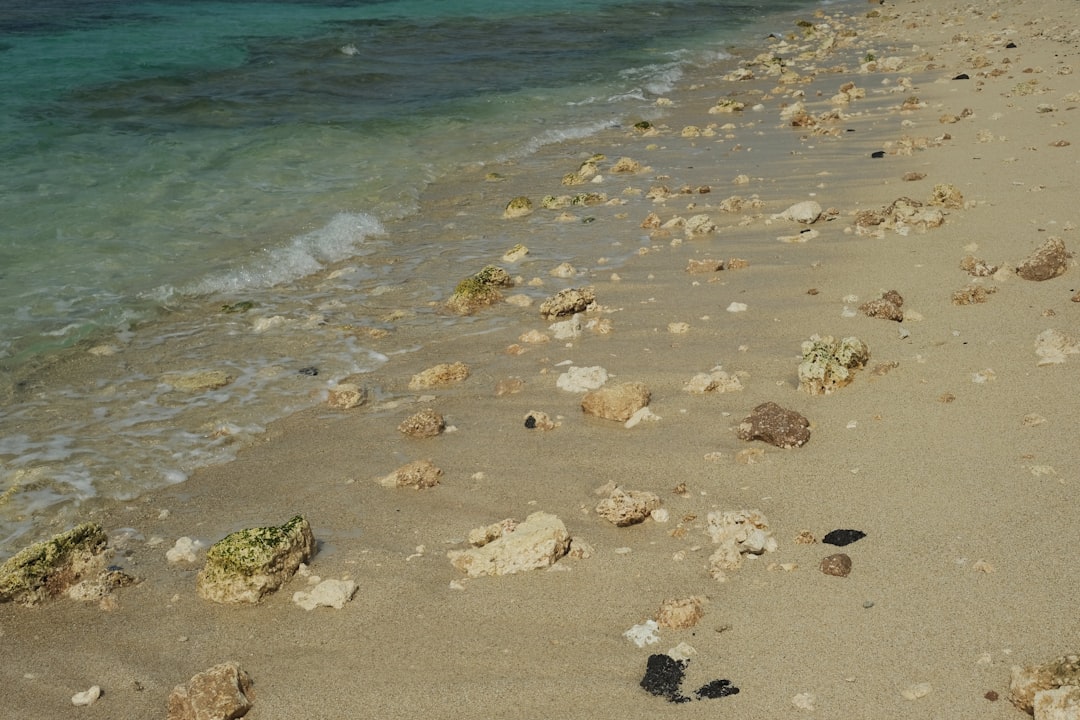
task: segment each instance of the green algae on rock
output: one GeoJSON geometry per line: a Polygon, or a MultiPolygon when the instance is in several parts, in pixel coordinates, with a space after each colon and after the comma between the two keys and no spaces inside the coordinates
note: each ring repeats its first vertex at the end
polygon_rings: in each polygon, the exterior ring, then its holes
{"type": "Polygon", "coordinates": [[[853,379],[853,370],[865,366],[870,356],[868,346],[856,337],[848,337],[838,341],[831,336],[820,336],[815,334],[802,343],[802,361],[799,366],[798,373],[800,382],[799,389],[814,395],[829,394],[836,389],[850,383],[853,379]]]}
{"type": "Polygon", "coordinates": [[[29,606],[35,605],[64,593],[70,587],[85,579],[102,571],[105,565],[103,553],[107,543],[107,537],[101,525],[96,523],[83,523],[68,531],[23,549],[0,566],[0,602],[13,601],[29,606]]]}
{"type": "Polygon", "coordinates": [[[309,524],[303,516],[297,515],[281,526],[248,528],[230,534],[210,547],[206,556],[206,563],[197,576],[197,592],[202,598],[221,603],[256,603],[264,596],[275,591],[295,574],[301,563],[309,561],[316,553],[316,543],[309,524]]]}
{"type": "Polygon", "coordinates": [[[461,315],[468,315],[479,309],[496,303],[502,300],[502,294],[499,288],[511,286],[513,282],[507,271],[495,265],[487,265],[477,273],[460,281],[456,287],[453,294],[445,303],[445,307],[452,312],[461,315]]]}

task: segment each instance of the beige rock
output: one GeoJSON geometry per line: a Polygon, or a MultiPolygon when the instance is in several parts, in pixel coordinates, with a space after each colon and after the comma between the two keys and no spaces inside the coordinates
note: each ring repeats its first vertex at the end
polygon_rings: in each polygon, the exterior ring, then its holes
{"type": "Polygon", "coordinates": [[[461,362],[454,363],[442,363],[434,366],[412,376],[409,385],[409,389],[415,391],[445,386],[463,381],[471,375],[469,366],[461,362]]]}
{"type": "Polygon", "coordinates": [[[817,201],[802,201],[789,207],[782,213],[773,216],[773,219],[781,219],[788,220],[804,224],[811,224],[817,221],[822,215],[822,207],[817,201]]]}
{"type": "Polygon", "coordinates": [[[595,290],[589,287],[579,289],[571,288],[560,291],[543,302],[540,307],[540,312],[546,319],[551,319],[585,311],[596,302],[595,290]]]}
{"type": "Polygon", "coordinates": [[[219,370],[206,370],[189,373],[167,373],[161,377],[161,381],[180,391],[194,393],[218,389],[231,383],[234,379],[227,372],[219,370]]]}
{"type": "Polygon", "coordinates": [[[267,594],[274,592],[293,576],[301,564],[309,561],[316,553],[316,543],[309,524],[304,517],[297,515],[282,526],[257,527],[234,532],[211,546],[206,554],[206,562],[196,579],[196,590],[202,598],[220,603],[256,603],[267,594]]]}
{"type": "Polygon", "coordinates": [[[571,538],[562,521],[553,514],[537,512],[530,515],[511,531],[481,546],[462,551],[450,551],[448,556],[453,566],[470,577],[507,575],[551,566],[567,553],[570,547],[571,538]]]}
{"type": "Polygon", "coordinates": [[[829,394],[835,390],[848,384],[854,379],[853,371],[866,365],[870,356],[869,350],[863,342],[855,337],[848,337],[838,341],[831,336],[820,336],[815,334],[802,343],[803,358],[798,368],[800,383],[799,389],[813,395],[829,394]]]}
{"type": "Polygon", "coordinates": [[[327,399],[327,404],[331,407],[339,409],[350,409],[361,406],[366,400],[366,390],[362,387],[353,383],[340,383],[334,387],[329,389],[327,399]]]}
{"type": "Polygon", "coordinates": [[[545,412],[532,410],[525,417],[524,421],[525,427],[529,429],[552,430],[558,427],[561,423],[551,419],[545,412]]]}
{"type": "Polygon", "coordinates": [[[251,708],[254,696],[250,676],[235,662],[226,662],[195,675],[184,685],[176,685],[168,699],[166,720],[232,720],[243,717],[251,708]]]}
{"type": "Polygon", "coordinates": [[[947,208],[956,209],[962,208],[964,204],[962,193],[954,186],[950,184],[935,184],[929,204],[942,206],[947,208]]]}
{"type": "Polygon", "coordinates": [[[379,479],[378,482],[385,487],[397,488],[410,487],[418,490],[433,487],[439,484],[442,470],[428,460],[417,460],[400,467],[393,472],[379,479]]]}
{"type": "Polygon", "coordinates": [[[883,294],[881,298],[870,301],[860,306],[860,311],[869,317],[902,322],[904,317],[902,308],[903,304],[903,298],[896,290],[891,290],[883,294]]]}
{"type": "Polygon", "coordinates": [[[1040,691],[1053,690],[1064,687],[1080,687],[1080,654],[1063,655],[1046,663],[1023,666],[1012,666],[1009,699],[1016,708],[1030,715],[1034,713],[1035,699],[1040,691]]]}
{"type": "Polygon", "coordinates": [[[402,433],[411,437],[420,438],[434,437],[442,433],[445,429],[445,421],[442,415],[432,409],[428,408],[412,415],[399,424],[398,429],[402,433]]]}
{"type": "Polygon", "coordinates": [[[1053,364],[1060,364],[1066,362],[1068,355],[1080,354],[1080,341],[1073,338],[1055,329],[1049,329],[1042,331],[1035,339],[1035,352],[1039,359],[1037,365],[1041,366],[1053,364]]]}
{"type": "Polygon", "coordinates": [[[294,603],[309,612],[317,607],[329,607],[335,609],[342,609],[346,603],[351,600],[357,588],[356,583],[351,580],[328,579],[317,583],[310,590],[294,592],[292,599],[294,603]]]}
{"type": "Polygon", "coordinates": [[[661,498],[654,493],[646,491],[625,491],[618,487],[614,487],[609,496],[600,501],[596,507],[597,514],[617,526],[623,527],[641,523],[655,510],[661,506],[661,498]]]}
{"type": "Polygon", "coordinates": [[[1034,720],[1080,720],[1080,686],[1065,686],[1053,689],[1040,691],[1036,693],[1034,701],[1034,720]]]}
{"type": "Polygon", "coordinates": [[[640,409],[648,405],[651,395],[649,389],[641,382],[628,382],[613,386],[600,388],[587,393],[582,400],[581,405],[582,409],[586,414],[605,419],[625,422],[640,409]]]}
{"type": "Polygon", "coordinates": [[[503,215],[504,219],[511,219],[523,217],[529,215],[533,212],[533,202],[527,197],[521,195],[510,200],[505,207],[503,215]]]}
{"type": "Polygon", "coordinates": [[[685,629],[695,626],[704,614],[705,597],[700,596],[692,596],[684,598],[671,598],[663,601],[657,613],[656,620],[660,628],[685,629]]]}
{"type": "Polygon", "coordinates": [[[708,373],[699,373],[689,380],[684,387],[685,391],[696,394],[702,394],[712,392],[721,393],[741,391],[743,387],[737,375],[726,372],[718,366],[708,373]]]}
{"type": "Polygon", "coordinates": [[[778,544],[773,536],[766,517],[757,509],[717,512],[710,512],[707,517],[706,531],[714,543],[719,546],[709,559],[709,574],[717,580],[726,580],[725,571],[738,569],[742,564],[745,555],[759,555],[777,550],[778,544]]]}

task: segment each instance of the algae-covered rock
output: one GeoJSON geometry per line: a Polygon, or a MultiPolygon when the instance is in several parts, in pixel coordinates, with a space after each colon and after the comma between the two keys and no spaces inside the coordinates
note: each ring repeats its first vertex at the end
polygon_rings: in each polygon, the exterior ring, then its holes
{"type": "Polygon", "coordinates": [[[281,526],[249,528],[232,533],[216,543],[207,551],[206,563],[197,576],[197,592],[202,598],[221,603],[256,603],[264,596],[275,591],[294,575],[301,563],[308,562],[316,553],[316,543],[309,524],[304,517],[297,515],[281,526]]]}
{"type": "Polygon", "coordinates": [[[853,370],[863,367],[868,362],[870,355],[867,345],[855,337],[848,337],[838,341],[831,336],[819,336],[815,334],[801,344],[803,357],[798,369],[800,389],[811,394],[829,394],[834,390],[850,383],[853,379],[853,370]]]}
{"type": "Polygon", "coordinates": [[[585,311],[596,301],[595,289],[591,287],[581,288],[573,288],[563,289],[540,304],[540,312],[546,319],[551,319],[585,311]]]}
{"type": "Polygon", "coordinates": [[[101,525],[94,523],[84,523],[66,532],[23,549],[0,566],[0,602],[14,601],[27,606],[32,606],[62,594],[75,585],[102,572],[106,564],[103,554],[107,543],[107,537],[101,525]]]}
{"type": "Polygon", "coordinates": [[[512,286],[513,282],[507,271],[494,265],[487,265],[482,270],[458,283],[451,298],[447,300],[445,307],[450,311],[463,315],[468,315],[480,308],[494,304],[502,300],[502,294],[499,288],[512,286]]]}
{"type": "Polygon", "coordinates": [[[506,206],[503,214],[503,218],[510,219],[527,216],[533,212],[533,203],[527,196],[519,196],[510,200],[506,206]]]}

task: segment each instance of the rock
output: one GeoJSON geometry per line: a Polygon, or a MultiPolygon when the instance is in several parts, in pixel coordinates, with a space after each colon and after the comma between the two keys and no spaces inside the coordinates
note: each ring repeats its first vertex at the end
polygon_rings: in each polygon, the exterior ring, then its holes
{"type": "Polygon", "coordinates": [[[517,261],[529,254],[528,248],[521,243],[515,245],[504,253],[502,257],[503,262],[512,263],[517,261]]]}
{"type": "Polygon", "coordinates": [[[935,184],[929,204],[941,206],[953,209],[958,209],[963,208],[964,204],[962,193],[954,186],[950,184],[935,184]]]}
{"type": "Polygon", "coordinates": [[[800,383],[799,389],[814,395],[829,394],[834,390],[850,383],[854,378],[851,371],[863,367],[868,362],[870,355],[867,345],[855,337],[847,337],[837,342],[832,336],[819,336],[815,334],[802,343],[803,358],[798,368],[800,383]]]}
{"type": "Polygon", "coordinates": [[[860,306],[860,311],[869,317],[902,322],[904,317],[902,312],[903,298],[896,290],[891,290],[883,294],[881,298],[867,302],[860,306]]]}
{"type": "Polygon", "coordinates": [[[442,415],[432,409],[428,408],[412,415],[399,424],[398,430],[404,434],[416,438],[423,438],[434,437],[442,433],[446,429],[445,421],[442,415]]]}
{"type": "Polygon", "coordinates": [[[533,212],[533,202],[527,197],[521,195],[510,200],[504,209],[503,218],[508,219],[520,218],[529,215],[533,212]]]}
{"type": "Polygon", "coordinates": [[[328,390],[327,403],[330,407],[343,410],[358,407],[366,401],[366,390],[358,384],[344,382],[336,385],[328,390]]]}
{"type": "Polygon", "coordinates": [[[644,521],[652,511],[658,509],[662,503],[659,496],[653,493],[645,491],[625,491],[616,486],[611,492],[610,496],[600,501],[595,510],[600,516],[619,527],[634,525],[644,521]]]}
{"type": "MultiPolygon", "coordinates": [[[[647,661],[647,668],[644,676],[639,685],[652,695],[665,698],[671,702],[679,704],[689,702],[694,699],[681,694],[681,686],[689,661],[676,659],[664,654],[652,654],[647,661]]],[[[697,700],[714,699],[737,694],[740,690],[727,679],[716,679],[698,689],[694,694],[697,700]]]]}
{"type": "Polygon", "coordinates": [[[924,232],[928,229],[938,227],[944,223],[944,213],[935,207],[923,207],[923,203],[906,197],[901,197],[885,208],[878,210],[867,210],[856,212],[855,221],[856,233],[862,235],[870,234],[879,236],[883,235],[884,231],[890,229],[902,235],[906,235],[913,229],[919,232],[924,232]]]}
{"type": "Polygon", "coordinates": [[[629,420],[640,409],[648,405],[651,395],[647,387],[641,382],[628,382],[613,386],[600,388],[587,393],[582,400],[581,405],[583,411],[587,414],[600,418],[622,422],[629,420]]]}
{"type": "Polygon", "coordinates": [[[218,389],[231,383],[234,379],[227,372],[218,370],[208,370],[189,373],[167,373],[161,377],[161,382],[165,383],[180,391],[194,393],[218,389]]]}
{"type": "Polygon", "coordinates": [[[1009,697],[1010,702],[1018,709],[1030,715],[1034,713],[1037,694],[1044,691],[1067,687],[1080,687],[1080,655],[1071,653],[1042,664],[1012,667],[1009,697]]]}
{"type": "Polygon", "coordinates": [[[575,393],[584,392],[601,388],[608,379],[607,371],[599,366],[583,367],[571,366],[556,379],[556,386],[562,390],[575,393]]]}
{"type": "Polygon", "coordinates": [[[851,544],[865,537],[866,533],[858,530],[848,529],[838,529],[828,532],[822,539],[823,543],[841,547],[851,544]]]}
{"type": "Polygon", "coordinates": [[[716,367],[709,373],[699,373],[689,380],[684,387],[685,391],[696,394],[702,394],[710,392],[724,393],[729,392],[741,391],[743,387],[738,377],[725,371],[720,367],[716,367]]]}
{"type": "Polygon", "coordinates": [[[393,472],[379,479],[378,482],[385,487],[395,488],[410,487],[418,490],[433,487],[439,484],[442,470],[428,460],[417,460],[400,467],[393,472]]]}
{"type": "Polygon", "coordinates": [[[415,391],[444,386],[463,381],[470,376],[470,367],[462,362],[456,362],[451,364],[443,363],[434,366],[414,375],[409,382],[409,389],[415,391]]]}
{"type": "Polygon", "coordinates": [[[490,575],[498,576],[518,573],[529,570],[550,567],[568,552],[571,539],[562,521],[553,514],[537,512],[530,515],[511,531],[479,547],[461,551],[450,551],[448,556],[453,566],[470,577],[490,575]]]}
{"type": "Polygon", "coordinates": [[[72,705],[77,706],[87,706],[91,705],[101,697],[102,692],[100,686],[94,685],[87,690],[76,693],[72,696],[71,701],[72,705]]]}
{"type": "Polygon", "coordinates": [[[167,720],[232,720],[243,717],[252,707],[253,700],[252,683],[248,674],[235,662],[226,662],[195,675],[184,685],[177,685],[169,696],[167,706],[167,720]]]}
{"type": "Polygon", "coordinates": [[[952,293],[951,299],[952,305],[965,306],[975,304],[981,304],[987,302],[989,296],[997,292],[997,287],[986,287],[978,285],[970,285],[952,293]]]}
{"type": "Polygon", "coordinates": [[[508,534],[513,532],[517,527],[519,522],[511,518],[508,518],[484,527],[474,529],[469,532],[468,537],[468,543],[474,547],[481,547],[508,534]]]}
{"type": "Polygon", "coordinates": [[[760,440],[784,449],[800,447],[810,439],[809,422],[805,417],[794,411],[787,410],[772,402],[768,402],[755,407],[753,411],[738,427],[738,438],[749,441],[760,440]]]}
{"type": "Polygon", "coordinates": [[[1039,358],[1037,366],[1065,363],[1067,359],[1066,355],[1080,354],[1080,342],[1073,338],[1055,329],[1049,329],[1042,331],[1035,339],[1035,353],[1039,358]]]}
{"type": "Polygon", "coordinates": [[[579,315],[574,315],[570,318],[563,321],[552,323],[549,327],[552,337],[557,340],[565,340],[579,337],[584,331],[584,326],[579,315]]]}
{"type": "Polygon", "coordinates": [[[820,563],[820,570],[825,574],[840,577],[846,577],[850,574],[852,567],[852,562],[850,557],[843,553],[837,553],[823,558],[820,563]]]}
{"type": "Polygon", "coordinates": [[[13,601],[26,606],[33,606],[63,594],[85,579],[95,577],[105,570],[106,562],[104,554],[108,540],[103,528],[98,523],[84,523],[68,531],[23,549],[0,565],[0,602],[13,601]]]}
{"type": "Polygon", "coordinates": [[[767,552],[774,552],[779,545],[773,536],[766,517],[758,510],[740,510],[736,511],[712,512],[708,514],[706,531],[718,548],[709,559],[709,573],[716,580],[726,580],[725,570],[735,570],[741,567],[745,555],[760,555],[767,552]]]}
{"type": "Polygon", "coordinates": [[[177,539],[173,547],[166,552],[166,558],[168,563],[173,564],[184,562],[189,563],[193,563],[197,560],[199,551],[204,547],[203,543],[186,536],[177,539]]]}
{"type": "Polygon", "coordinates": [[[700,214],[692,217],[687,220],[685,226],[685,232],[688,237],[692,237],[704,235],[712,233],[717,230],[717,226],[707,214],[700,214]]]}
{"type": "Polygon", "coordinates": [[[309,524],[302,516],[297,515],[281,526],[258,527],[241,530],[230,534],[210,547],[206,554],[206,563],[197,576],[196,590],[205,599],[220,603],[256,603],[264,596],[275,591],[295,574],[301,563],[308,562],[316,553],[316,543],[309,524]]]}
{"type": "Polygon", "coordinates": [[[1066,249],[1064,243],[1061,238],[1055,236],[1049,238],[1033,253],[1026,258],[1017,268],[1016,272],[1024,279],[1034,281],[1045,281],[1061,275],[1068,269],[1068,260],[1073,256],[1066,249]]]}
{"type": "Polygon", "coordinates": [[[499,288],[512,286],[513,282],[508,273],[503,269],[493,265],[488,265],[475,274],[464,279],[458,283],[452,295],[445,303],[446,309],[460,315],[468,315],[479,309],[496,303],[502,300],[502,294],[499,288]]]}
{"type": "Polygon", "coordinates": [[[139,583],[138,579],[115,568],[110,568],[69,587],[65,593],[70,599],[83,602],[100,601],[103,609],[114,609],[115,605],[111,603],[114,591],[122,587],[130,586],[139,583]]]}
{"type": "Polygon", "coordinates": [[[525,416],[524,425],[526,429],[537,429],[545,431],[557,428],[561,423],[552,420],[546,413],[539,411],[531,411],[525,416]]]}
{"type": "Polygon", "coordinates": [[[815,201],[802,201],[789,207],[782,213],[772,216],[774,220],[779,219],[788,220],[804,224],[811,224],[817,221],[821,217],[823,210],[819,203],[815,201]]]}
{"type": "Polygon", "coordinates": [[[689,259],[686,272],[690,274],[703,274],[724,271],[724,261],[712,259],[689,259]]]}
{"type": "Polygon", "coordinates": [[[356,590],[355,582],[348,580],[327,579],[318,583],[309,591],[298,591],[294,593],[292,598],[293,602],[305,610],[310,611],[317,607],[330,607],[336,609],[342,609],[345,603],[351,600],[356,590]]]}
{"type": "Polygon", "coordinates": [[[657,613],[656,621],[660,628],[685,629],[695,626],[704,614],[705,597],[700,596],[692,596],[684,598],[671,598],[663,601],[657,613]]]}
{"type": "Polygon", "coordinates": [[[984,261],[971,255],[968,255],[961,259],[960,267],[973,277],[989,277],[994,275],[998,270],[1000,266],[994,265],[990,265],[984,261]]]}
{"type": "Polygon", "coordinates": [[[590,287],[580,289],[570,288],[560,291],[543,302],[539,308],[541,315],[547,319],[551,319],[585,311],[595,303],[595,290],[590,287]]]}
{"type": "Polygon", "coordinates": [[[1080,720],[1080,686],[1066,686],[1054,689],[1040,691],[1036,693],[1034,701],[1034,720],[1080,720]]]}

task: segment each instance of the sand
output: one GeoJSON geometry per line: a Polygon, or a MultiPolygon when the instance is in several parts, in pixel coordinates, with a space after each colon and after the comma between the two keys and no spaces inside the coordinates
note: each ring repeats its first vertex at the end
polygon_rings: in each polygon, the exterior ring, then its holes
{"type": "MultiPolygon", "coordinates": [[[[805,19],[858,32],[816,58],[821,36],[745,50],[781,54],[804,81],[784,85],[762,76],[733,86],[746,110],[709,115],[725,83],[719,74],[671,95],[672,106],[653,137],[627,128],[557,147],[505,169],[501,184],[470,176],[431,188],[425,216],[400,232],[453,216],[458,232],[504,238],[505,248],[448,266],[463,278],[520,242],[538,251],[506,269],[553,292],[568,284],[547,274],[563,261],[581,273],[569,285],[595,287],[599,308],[582,318],[610,321],[610,330],[539,344],[519,340],[528,331],[548,332],[537,305],[497,304],[424,340],[424,351],[396,356],[365,380],[369,402],[348,412],[319,407],[274,424],[258,446],[173,488],[87,510],[114,538],[118,565],[143,580],[103,607],[63,599],[35,608],[0,604],[0,716],[15,718],[163,718],[169,690],[205,668],[234,659],[255,682],[253,718],[669,717],[1020,718],[1006,699],[1010,666],[1050,659],[1080,647],[1075,470],[1080,355],[1039,367],[1034,338],[1047,328],[1080,338],[1077,267],[1043,283],[1022,280],[1011,270],[1052,235],[1076,252],[1080,85],[1080,7],[1072,0],[978,3],[918,1],[841,6],[805,19]],[[290,598],[307,584],[300,576],[257,606],[219,606],[195,595],[196,564],[167,564],[164,553],[182,535],[210,543],[239,528],[281,523],[299,512],[310,521],[321,548],[310,569],[321,578],[352,578],[359,590],[344,608],[303,611],[290,598]],[[514,576],[467,579],[446,558],[474,528],[540,511],[556,514],[593,555],[514,576]],[[643,382],[650,390],[653,419],[632,427],[583,415],[580,396],[555,387],[568,366],[605,368],[615,382],[643,382]],[[763,512],[780,547],[717,580],[708,575],[707,513],[742,509],[763,512]],[[828,397],[798,391],[799,346],[813,334],[859,337],[870,348],[870,364],[828,397]],[[927,203],[939,183],[953,185],[964,198],[939,227],[876,236],[856,233],[856,212],[883,208],[902,196],[927,203]],[[640,688],[648,657],[683,643],[693,646],[684,692],[723,677],[739,688],[738,695],[675,705],[640,688]],[[787,450],[737,439],[736,428],[757,404],[770,401],[803,414],[812,424],[809,443],[787,450]],[[660,495],[669,519],[618,528],[596,516],[597,489],[611,483],[660,495]],[[637,648],[622,633],[656,615],[665,599],[705,596],[704,615],[692,629],[662,629],[657,644],[637,648]],[[504,221],[501,209],[513,196],[604,191],[625,204],[570,208],[572,223],[549,211],[504,221]],[[377,481],[410,461],[428,459],[443,470],[439,486],[422,490],[386,488],[377,481]],[[440,411],[451,428],[436,438],[410,439],[396,430],[402,419],[427,406],[440,411]],[[468,364],[469,378],[443,388],[410,391],[412,376],[440,362],[468,364]],[[719,228],[703,236],[640,227],[651,211],[663,221],[706,213],[719,228]],[[685,384],[718,366],[739,376],[743,390],[693,394],[685,384]],[[558,180],[594,153],[604,153],[602,184],[563,189],[558,180]],[[904,298],[902,323],[864,316],[857,307],[891,289],[904,298]],[[781,120],[781,110],[801,99],[814,116],[838,107],[843,118],[819,124],[825,134],[781,120]],[[837,213],[807,226],[771,216],[810,198],[837,213]],[[804,530],[819,539],[833,529],[859,529],[867,536],[846,548],[794,542],[804,530]],[[574,253],[575,238],[608,235],[616,263],[574,253]],[[746,268],[689,275],[690,259],[746,259],[746,268]],[[968,254],[1005,267],[996,277],[975,279],[959,267],[968,254]],[[825,575],[818,562],[837,551],[852,557],[849,577],[825,575]],[[997,288],[982,304],[954,305],[953,293],[972,285],[997,288]],[[718,204],[728,196],[759,197],[763,206],[725,214],[718,204]],[[70,697],[96,684],[105,694],[90,707],[72,708],[70,697]],[[870,55],[900,59],[896,72],[858,68],[870,55]],[[616,177],[607,168],[624,155],[649,168],[616,177]],[[524,427],[533,410],[560,423],[550,431],[524,427]],[[841,104],[833,97],[849,80],[866,95],[841,104]],[[683,137],[683,127],[727,124],[709,136],[683,137]],[[644,197],[659,184],[676,192],[662,203],[644,197]],[[520,392],[498,395],[497,384],[520,378],[520,392]],[[750,447],[763,450],[750,465],[736,459],[750,447]]],[[[439,261],[415,278],[448,271],[439,261]]]]}

